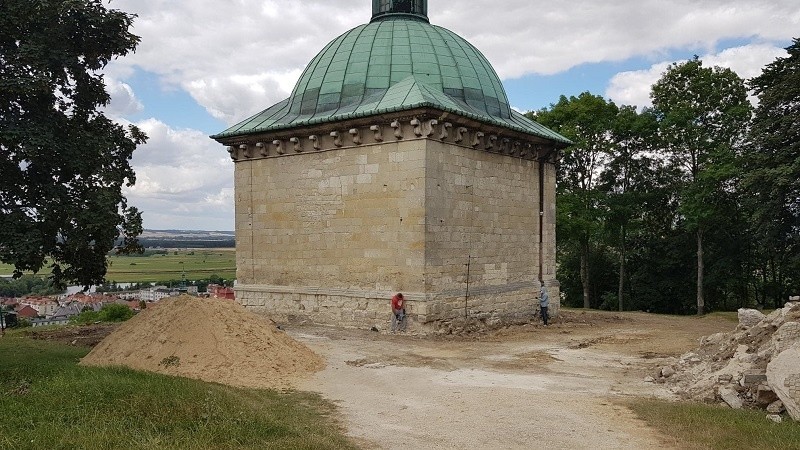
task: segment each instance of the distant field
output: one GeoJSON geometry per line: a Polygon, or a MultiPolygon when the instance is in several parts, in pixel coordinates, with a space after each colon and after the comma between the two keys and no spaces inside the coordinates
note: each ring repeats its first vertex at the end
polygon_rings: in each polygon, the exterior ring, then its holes
{"type": "MultiPolygon", "coordinates": [[[[157,282],[181,279],[184,269],[188,280],[203,279],[215,274],[226,280],[234,279],[236,275],[235,258],[235,251],[231,249],[200,249],[196,250],[169,250],[167,255],[156,255],[136,257],[126,256],[115,256],[109,257],[107,280],[118,282],[157,282]]],[[[13,271],[13,267],[5,264],[0,264],[0,275],[10,275],[13,271]]],[[[49,275],[50,269],[46,267],[39,274],[49,275]]]]}

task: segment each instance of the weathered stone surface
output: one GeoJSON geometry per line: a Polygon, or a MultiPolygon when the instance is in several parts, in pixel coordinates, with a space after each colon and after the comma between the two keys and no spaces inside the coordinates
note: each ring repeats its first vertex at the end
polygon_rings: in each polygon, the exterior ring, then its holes
{"type": "Polygon", "coordinates": [[[767,370],[767,374],[769,386],[777,395],[783,403],[787,411],[794,420],[800,421],[800,344],[798,344],[778,355],[769,363],[767,370]]]}
{"type": "Polygon", "coordinates": [[[766,316],[758,310],[741,308],[738,311],[739,326],[751,327],[756,325],[766,318],[766,316]]]}
{"type": "Polygon", "coordinates": [[[777,329],[772,337],[772,345],[774,354],[779,354],[788,349],[800,341],[800,323],[792,321],[790,322],[786,322],[777,329]]]}
{"type": "Polygon", "coordinates": [[[783,413],[785,409],[783,404],[780,400],[776,400],[767,406],[766,411],[773,414],[778,414],[783,413]]]}
{"type": "Polygon", "coordinates": [[[646,376],[643,381],[648,383],[652,383],[656,380],[654,378],[650,376],[646,376]]]}
{"type": "Polygon", "coordinates": [[[661,369],[661,376],[665,378],[668,378],[672,376],[676,373],[674,369],[670,366],[666,366],[661,369]]]}
{"type": "Polygon", "coordinates": [[[776,423],[782,423],[782,418],[781,416],[776,414],[771,414],[773,415],[767,415],[767,418],[772,421],[776,423]]]}
{"type": "Polygon", "coordinates": [[[721,383],[728,383],[732,382],[733,378],[733,375],[729,374],[722,374],[718,376],[718,381],[721,383]]]}
{"type": "Polygon", "coordinates": [[[731,388],[727,387],[721,387],[718,392],[721,399],[729,406],[734,409],[741,409],[743,406],[743,402],[739,397],[737,391],[731,388]]]}
{"type": "Polygon", "coordinates": [[[767,382],[767,377],[765,373],[744,373],[740,381],[740,385],[744,386],[748,386],[758,384],[762,382],[767,382]]]}

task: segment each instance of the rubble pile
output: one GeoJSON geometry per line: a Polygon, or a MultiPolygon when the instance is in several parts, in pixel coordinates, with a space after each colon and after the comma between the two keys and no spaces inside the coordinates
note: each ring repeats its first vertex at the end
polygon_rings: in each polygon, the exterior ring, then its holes
{"type": "Polygon", "coordinates": [[[723,402],[733,408],[758,408],[767,410],[770,419],[779,422],[784,412],[795,420],[800,421],[800,302],[790,302],[783,308],[775,311],[767,316],[756,310],[739,309],[739,324],[733,332],[716,334],[702,338],[699,348],[682,356],[675,364],[660,368],[654,376],[648,377],[645,381],[670,383],[680,396],[686,399],[711,403],[723,402]]]}

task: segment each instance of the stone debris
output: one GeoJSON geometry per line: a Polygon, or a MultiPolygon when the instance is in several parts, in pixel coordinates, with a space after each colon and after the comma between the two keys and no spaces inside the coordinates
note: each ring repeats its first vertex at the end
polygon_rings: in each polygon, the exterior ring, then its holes
{"type": "Polygon", "coordinates": [[[767,418],[772,421],[776,423],[782,423],[782,416],[778,415],[767,415],[767,418]]]}
{"type": "Polygon", "coordinates": [[[742,309],[738,310],[739,324],[732,332],[715,334],[701,339],[699,348],[683,355],[672,366],[660,367],[651,377],[655,383],[667,382],[676,393],[686,399],[705,402],[724,403],[733,408],[752,408],[765,409],[774,416],[786,412],[793,420],[800,421],[800,302],[789,302],[784,307],[767,315],[755,310],[742,309]]]}

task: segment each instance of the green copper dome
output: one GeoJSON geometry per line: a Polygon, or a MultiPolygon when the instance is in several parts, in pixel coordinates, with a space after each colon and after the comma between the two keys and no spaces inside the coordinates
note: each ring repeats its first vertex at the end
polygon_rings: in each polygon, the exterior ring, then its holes
{"type": "Polygon", "coordinates": [[[432,107],[471,118],[566,143],[567,139],[511,110],[504,88],[488,60],[470,43],[447,29],[429,24],[427,20],[427,3],[423,0],[373,0],[373,17],[370,23],[356,27],[330,42],[307,66],[289,98],[213,137],[220,138],[288,128],[424,107],[432,107]]]}

